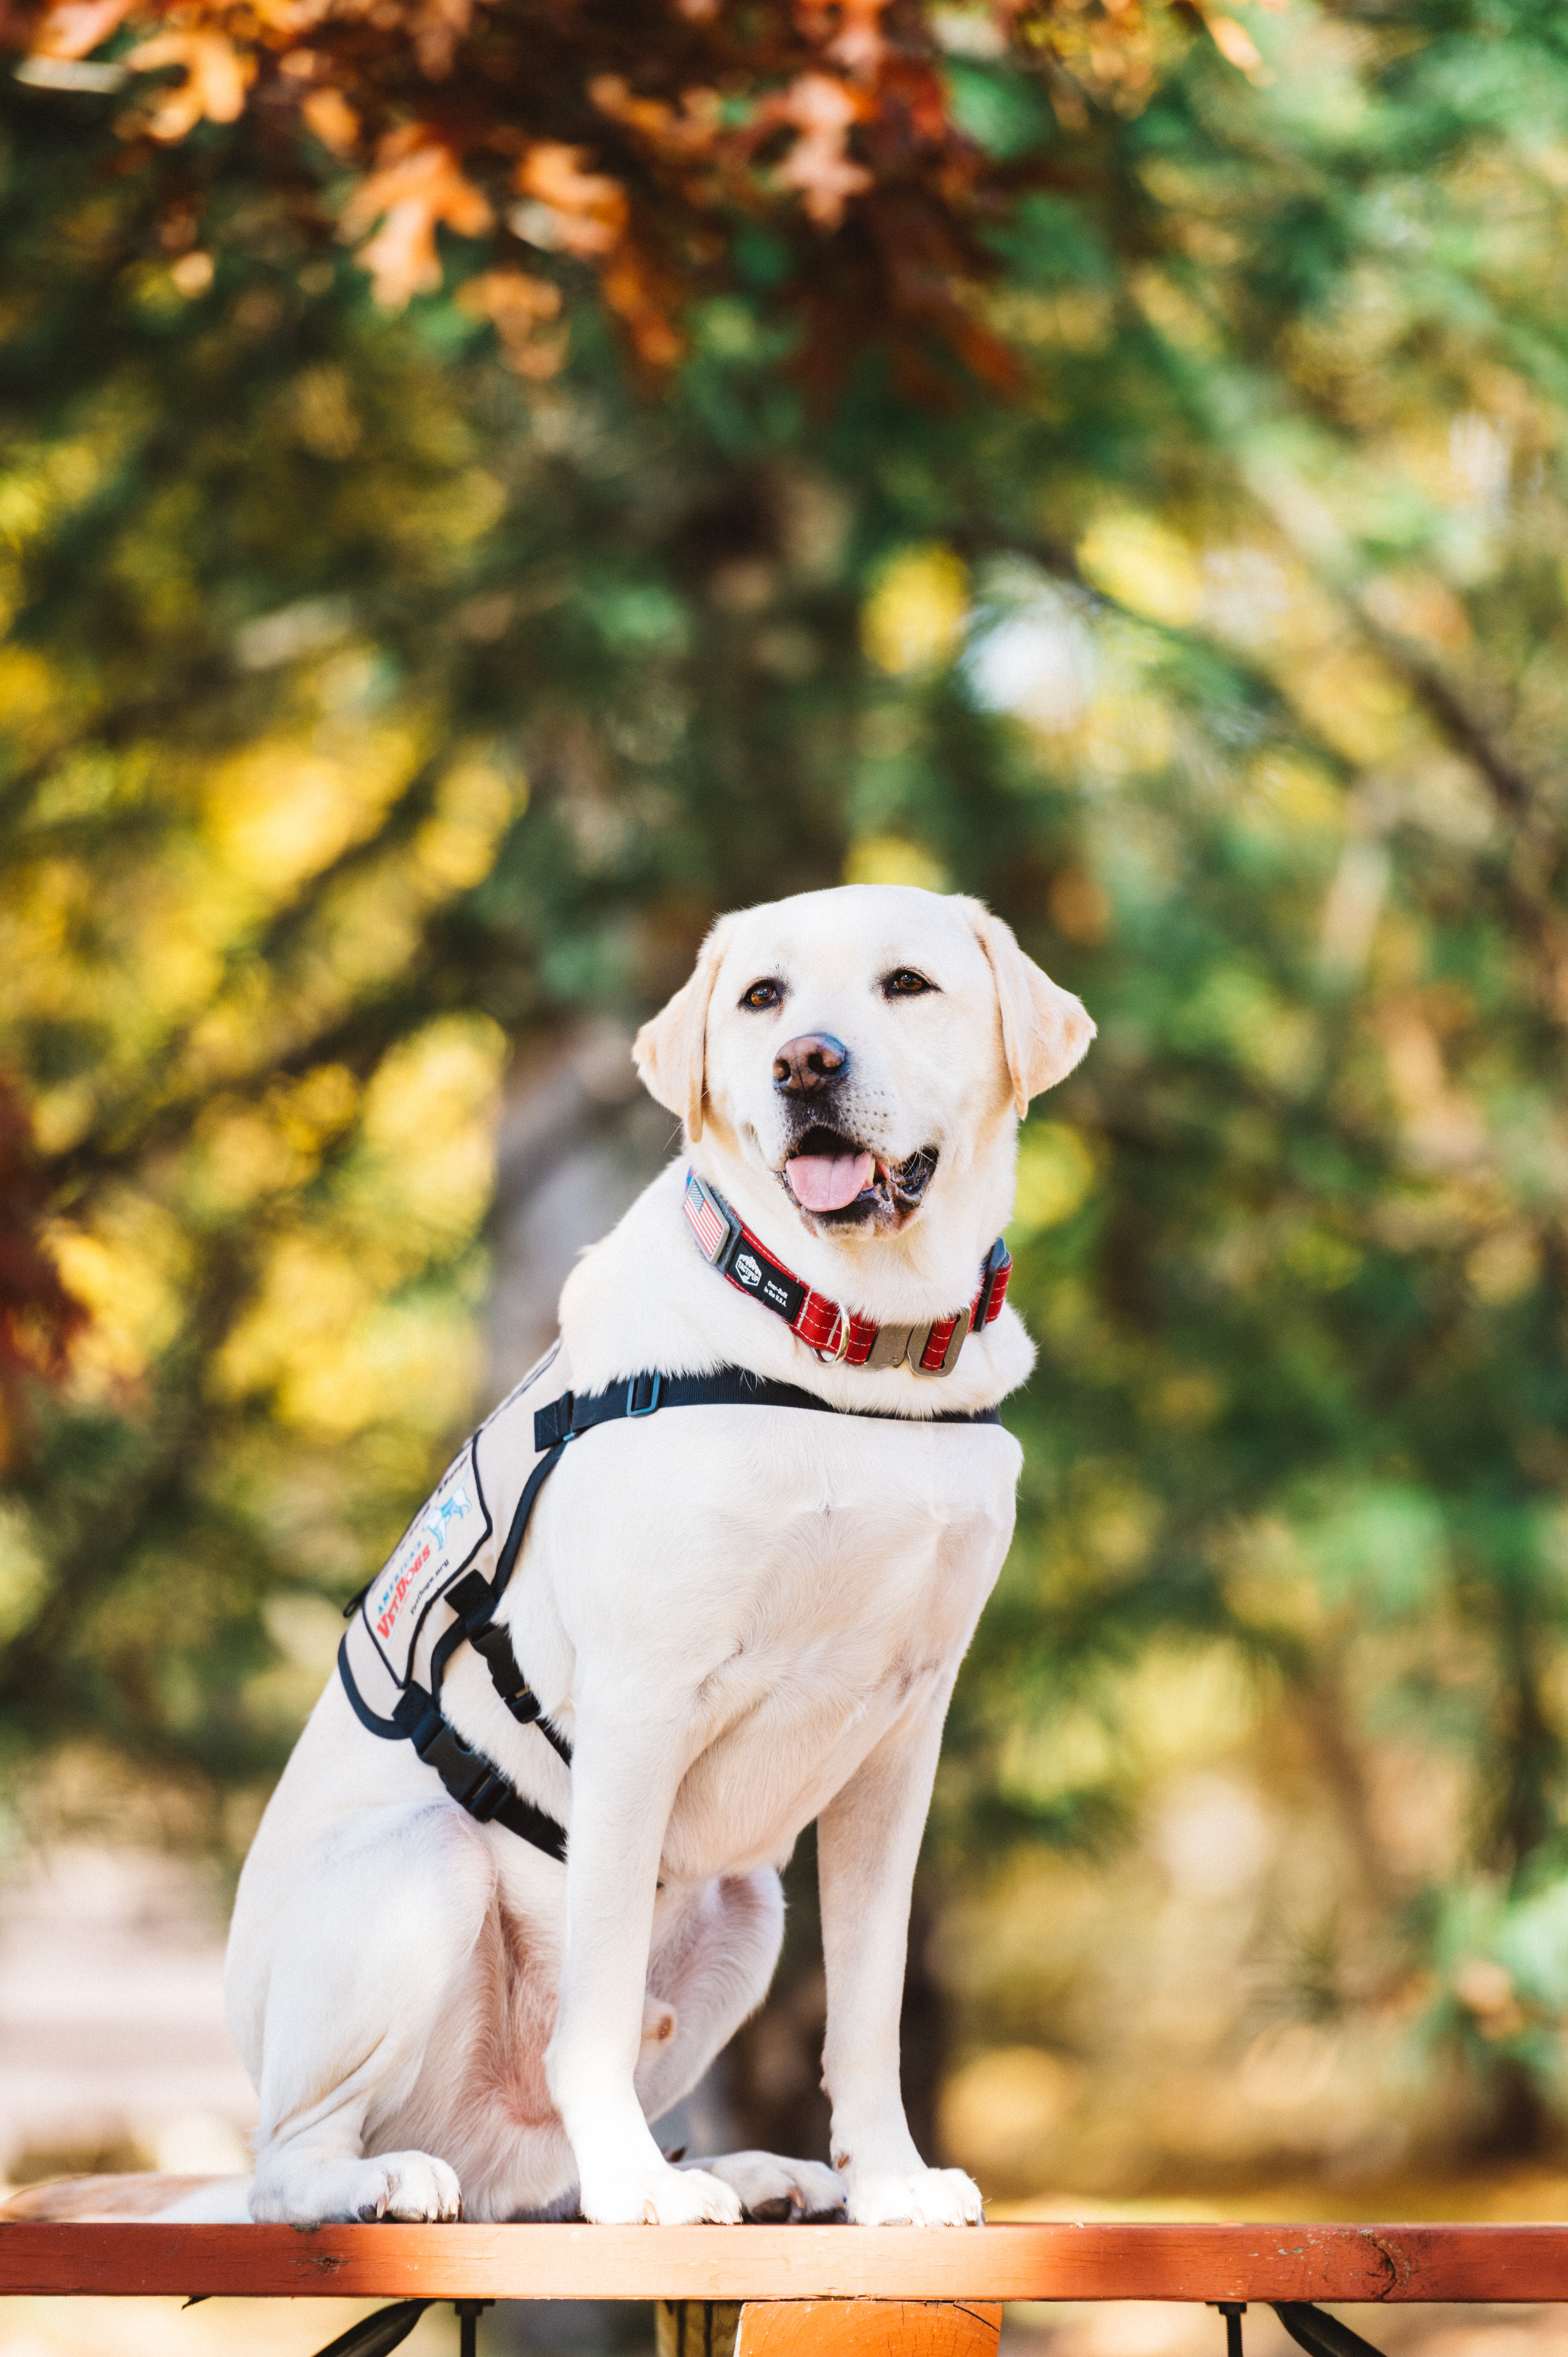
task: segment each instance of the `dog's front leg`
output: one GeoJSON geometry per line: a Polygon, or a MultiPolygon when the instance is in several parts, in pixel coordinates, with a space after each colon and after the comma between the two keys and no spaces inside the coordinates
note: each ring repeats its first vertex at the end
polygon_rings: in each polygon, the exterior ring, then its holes
{"type": "Polygon", "coordinates": [[[628,1713],[618,1695],[596,1709],[585,1696],[578,1708],[566,1876],[566,1938],[556,2025],[546,2056],[547,2080],[577,2161],[582,2214],[594,2222],[740,2222],[742,2201],[731,2188],[701,2170],[678,2171],[664,2159],[648,2127],[633,2085],[643,2034],[648,1965],[662,1844],[688,1755],[671,1735],[671,1715],[655,1721],[628,1713]]]}
{"type": "Polygon", "coordinates": [[[947,1702],[946,1692],[892,1728],[819,1819],[819,1868],[828,1997],[823,2083],[832,2104],[832,2159],[845,2181],[849,2219],[858,2224],[973,2225],[982,2222],[982,2195],[963,2171],[926,2168],[908,2131],[899,2083],[899,2023],[914,1872],[930,1798],[947,1702]]]}

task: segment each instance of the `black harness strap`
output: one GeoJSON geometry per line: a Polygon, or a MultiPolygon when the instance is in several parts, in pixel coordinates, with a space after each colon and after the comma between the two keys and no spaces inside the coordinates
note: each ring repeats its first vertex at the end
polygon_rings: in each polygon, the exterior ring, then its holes
{"type": "Polygon", "coordinates": [[[598,1426],[620,1419],[635,1420],[666,1407],[713,1405],[773,1406],[886,1421],[941,1424],[999,1425],[999,1408],[940,1412],[920,1418],[900,1417],[887,1411],[841,1408],[812,1393],[789,1383],[766,1379],[736,1367],[705,1374],[686,1376],[645,1372],[581,1398],[568,1392],[534,1415],[535,1448],[553,1448],[598,1426]]]}
{"type": "Polygon", "coordinates": [[[581,1398],[568,1392],[534,1414],[534,1448],[542,1452],[518,1501],[491,1581],[469,1570],[445,1597],[456,1617],[432,1651],[430,1691],[411,1681],[389,1720],[369,1708],[351,1674],[346,1635],[338,1652],[339,1674],[351,1705],[366,1729],[383,1739],[409,1739],[420,1759],[436,1771],[448,1795],[479,1824],[499,1823],[554,1859],[564,1860],[567,1835],[560,1823],[522,1797],[501,1770],[466,1744],[439,1707],[444,1674],[456,1647],[467,1641],[483,1658],[497,1693],[520,1726],[535,1725],[569,1768],[572,1747],[550,1724],[516,1661],[509,1632],[494,1625],[494,1614],[510,1583],[539,1493],[570,1442],[603,1424],[644,1418],[664,1408],[700,1405],[759,1405],[918,1423],[997,1425],[1000,1410],[945,1411],[919,1419],[890,1416],[883,1411],[843,1409],[800,1387],[729,1368],[699,1376],[645,1372],[581,1398]]]}
{"type": "Polygon", "coordinates": [[[419,1758],[436,1771],[448,1795],[479,1823],[499,1822],[556,1860],[565,1857],[565,1832],[557,1821],[525,1799],[489,1760],[470,1749],[439,1710],[431,1694],[411,1682],[390,1720],[372,1711],[360,1694],[348,1657],[347,1636],[338,1651],[338,1670],[346,1694],[360,1720],[371,1733],[384,1740],[410,1739],[419,1758]]]}

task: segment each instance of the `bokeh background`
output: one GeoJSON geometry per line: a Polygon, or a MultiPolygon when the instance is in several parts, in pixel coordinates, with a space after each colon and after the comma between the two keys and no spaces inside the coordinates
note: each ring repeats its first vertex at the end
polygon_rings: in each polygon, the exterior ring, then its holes
{"type": "MultiPolygon", "coordinates": [[[[670,1121],[634,1085],[630,1031],[678,984],[715,911],[850,877],[980,893],[1099,1019],[1097,1047],[1023,1130],[1014,1291],[1041,1356],[1006,1415],[1027,1450],[1017,1541],[961,1680],[921,1870],[905,2032],[909,2105],[927,2145],[1026,2214],[1567,2215],[1568,1121],[1568,22],[1550,0],[1252,0],[1231,15],[1122,0],[998,5],[378,6],[57,0],[0,90],[0,1165],[5,1494],[0,1508],[0,2167],[16,2183],[89,2166],[235,2167],[251,2111],[217,1996],[226,1897],[274,1778],[331,1663],[341,1613],[464,1433],[548,1338],[563,1275],[672,1150],[670,1121]]],[[[698,2127],[819,2153],[822,1981],[808,1843],[777,1993],[699,2099],[698,2127]]],[[[1208,2347],[1213,2319],[1116,2310],[1018,2322],[1099,2357],[1208,2347]]],[[[36,2309],[7,2327],[16,2352],[110,2328],[36,2309]]],[[[586,2348],[612,2324],[563,2316],[506,2329],[586,2348]]]]}

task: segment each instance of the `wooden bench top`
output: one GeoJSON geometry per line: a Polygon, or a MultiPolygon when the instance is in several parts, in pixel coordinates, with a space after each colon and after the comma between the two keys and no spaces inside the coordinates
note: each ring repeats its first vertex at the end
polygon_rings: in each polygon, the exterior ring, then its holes
{"type": "Polygon", "coordinates": [[[283,2226],[0,2222],[0,2293],[37,2294],[686,2300],[865,2298],[942,2301],[1555,2302],[1568,2299],[1568,2226],[1122,2223],[1000,2223],[977,2230],[782,2226],[649,2228],[583,2225],[348,2225],[301,2231],[283,2226]]]}

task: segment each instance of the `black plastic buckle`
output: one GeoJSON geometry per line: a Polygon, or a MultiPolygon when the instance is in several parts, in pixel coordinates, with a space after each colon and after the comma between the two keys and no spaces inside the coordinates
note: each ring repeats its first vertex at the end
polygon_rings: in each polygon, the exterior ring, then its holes
{"type": "Polygon", "coordinates": [[[460,1797],[465,1809],[478,1823],[490,1823],[513,1794],[511,1785],[486,1763],[483,1777],[472,1792],[460,1797]]]}
{"type": "Polygon", "coordinates": [[[416,1686],[412,1686],[401,1696],[393,1711],[393,1721],[411,1742],[422,1761],[426,1760],[445,1724],[430,1695],[416,1686]]]}
{"type": "Polygon", "coordinates": [[[504,1783],[491,1795],[487,1789],[498,1781],[490,1763],[467,1745],[447,1721],[434,1714],[435,1723],[424,1742],[415,1738],[414,1747],[421,1760],[435,1768],[450,1796],[472,1814],[479,1815],[481,1800],[489,1799],[491,1815],[507,1796],[504,1783]]]}
{"type": "Polygon", "coordinates": [[[655,1413],[660,1405],[662,1387],[662,1372],[655,1372],[651,1379],[651,1392],[646,1406],[636,1405],[637,1388],[642,1377],[635,1375],[628,1381],[627,1393],[626,1417],[631,1421],[655,1413]]]}

